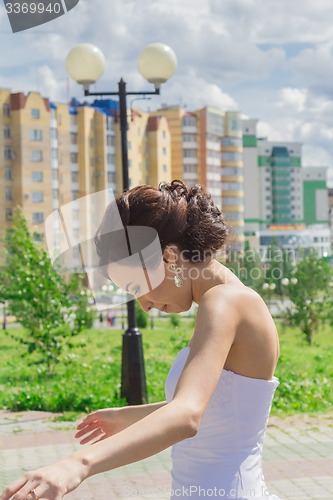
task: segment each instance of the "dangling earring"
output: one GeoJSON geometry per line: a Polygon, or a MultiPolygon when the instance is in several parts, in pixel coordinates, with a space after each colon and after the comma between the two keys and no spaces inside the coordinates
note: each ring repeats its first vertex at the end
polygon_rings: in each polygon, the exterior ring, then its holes
{"type": "Polygon", "coordinates": [[[171,264],[169,268],[176,272],[175,276],[174,277],[174,282],[176,287],[178,288],[182,286],[183,284],[183,280],[179,274],[180,272],[181,274],[181,268],[177,267],[175,264],[171,264]]]}

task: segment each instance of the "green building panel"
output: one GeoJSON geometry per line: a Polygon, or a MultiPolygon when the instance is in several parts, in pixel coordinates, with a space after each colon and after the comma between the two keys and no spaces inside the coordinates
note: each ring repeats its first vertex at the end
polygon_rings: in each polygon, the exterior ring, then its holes
{"type": "Polygon", "coordinates": [[[303,195],[304,217],[304,221],[306,225],[314,224],[319,222],[316,218],[316,191],[319,189],[326,189],[326,181],[303,181],[303,195]]]}
{"type": "Polygon", "coordinates": [[[290,163],[291,167],[301,167],[301,158],[299,157],[290,157],[290,163]]]}
{"type": "Polygon", "coordinates": [[[270,157],[266,156],[260,156],[259,154],[258,159],[258,165],[259,167],[263,166],[266,167],[266,166],[270,167],[271,165],[270,161],[270,157]]]}
{"type": "Polygon", "coordinates": [[[250,135],[243,135],[243,147],[256,147],[257,145],[257,140],[256,136],[250,135]]]}

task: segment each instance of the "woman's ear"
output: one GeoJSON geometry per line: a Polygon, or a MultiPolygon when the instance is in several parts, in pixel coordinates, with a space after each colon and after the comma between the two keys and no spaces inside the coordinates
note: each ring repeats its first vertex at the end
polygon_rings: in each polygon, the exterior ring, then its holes
{"type": "Polygon", "coordinates": [[[176,262],[178,258],[179,250],[177,246],[172,244],[170,244],[166,246],[163,252],[163,258],[164,262],[169,263],[176,263],[176,262]]]}

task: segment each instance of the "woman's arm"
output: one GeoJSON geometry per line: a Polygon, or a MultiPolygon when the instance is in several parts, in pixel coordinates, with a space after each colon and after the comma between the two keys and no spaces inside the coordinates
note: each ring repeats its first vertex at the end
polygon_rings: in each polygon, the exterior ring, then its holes
{"type": "Polygon", "coordinates": [[[101,409],[91,413],[88,415],[78,424],[77,429],[76,438],[81,440],[80,443],[84,444],[95,441],[96,439],[101,440],[105,439],[125,429],[168,403],[164,401],[149,404],[101,409]]]}
{"type": "Polygon", "coordinates": [[[114,469],[130,463],[138,461],[160,452],[177,442],[194,436],[197,430],[195,421],[192,410],[190,406],[177,401],[173,401],[164,405],[124,430],[111,437],[73,454],[70,458],[79,463],[84,471],[85,478],[105,471],[114,469]]]}

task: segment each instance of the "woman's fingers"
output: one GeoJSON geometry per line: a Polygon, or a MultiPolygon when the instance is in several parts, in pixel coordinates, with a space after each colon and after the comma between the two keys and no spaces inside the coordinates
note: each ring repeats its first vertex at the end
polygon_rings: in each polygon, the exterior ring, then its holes
{"type": "Polygon", "coordinates": [[[78,424],[76,428],[79,430],[87,425],[97,421],[96,417],[91,416],[93,415],[88,415],[83,421],[78,424]]]}
{"type": "Polygon", "coordinates": [[[93,439],[94,439],[99,436],[104,432],[100,429],[96,429],[96,430],[82,440],[81,439],[80,444],[85,444],[93,439]]]}
{"type": "Polygon", "coordinates": [[[89,424],[82,428],[75,434],[75,438],[79,438],[83,435],[87,434],[87,433],[92,431],[99,427],[99,426],[97,422],[95,422],[90,424],[89,424]]]}
{"type": "Polygon", "coordinates": [[[16,493],[28,482],[27,478],[23,476],[19,479],[9,484],[0,496],[0,500],[8,500],[16,493]]]}

